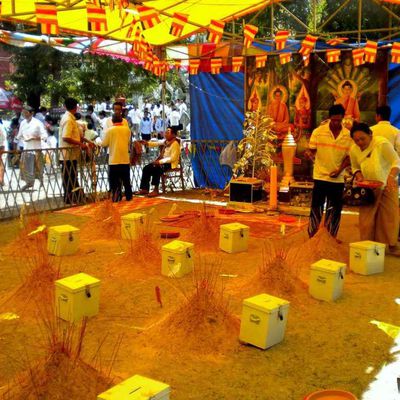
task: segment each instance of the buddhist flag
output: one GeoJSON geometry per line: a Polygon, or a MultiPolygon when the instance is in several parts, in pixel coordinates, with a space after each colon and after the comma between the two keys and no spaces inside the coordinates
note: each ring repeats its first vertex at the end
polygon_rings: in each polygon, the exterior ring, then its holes
{"type": "Polygon", "coordinates": [[[290,31],[278,31],[275,36],[276,51],[277,50],[282,50],[286,47],[286,43],[289,36],[290,31]]]}
{"type": "Polygon", "coordinates": [[[102,8],[92,3],[87,2],[87,10],[88,30],[91,31],[107,31],[107,22],[105,9],[102,8]]]}
{"type": "Polygon", "coordinates": [[[263,68],[265,66],[267,58],[267,55],[256,55],[255,59],[256,61],[256,68],[263,68]]]}
{"type": "Polygon", "coordinates": [[[244,57],[242,56],[235,56],[237,57],[232,57],[232,72],[240,72],[240,70],[242,66],[244,57]]]}
{"type": "Polygon", "coordinates": [[[365,54],[364,53],[365,62],[371,63],[375,63],[377,54],[377,49],[378,45],[377,42],[367,40],[365,48],[364,50],[365,54]]]}
{"type": "Polygon", "coordinates": [[[198,74],[198,72],[200,64],[200,59],[190,59],[189,62],[189,74],[194,75],[198,74]]]}
{"type": "Polygon", "coordinates": [[[392,47],[391,54],[391,62],[394,63],[400,63],[400,42],[395,42],[392,47]]]}
{"type": "Polygon", "coordinates": [[[340,61],[341,53],[341,51],[339,50],[328,50],[326,53],[326,58],[328,63],[335,63],[340,61]]]}
{"type": "Polygon", "coordinates": [[[364,49],[362,48],[358,48],[360,49],[356,49],[352,50],[353,62],[354,66],[359,66],[363,64],[364,64],[364,49]]]}
{"type": "Polygon", "coordinates": [[[57,16],[57,8],[55,3],[35,3],[36,11],[36,21],[41,27],[41,33],[45,35],[55,35],[59,34],[59,30],[57,16]]]}
{"type": "Polygon", "coordinates": [[[222,58],[218,57],[219,58],[211,58],[211,74],[219,74],[222,66],[222,58]]]}
{"type": "Polygon", "coordinates": [[[212,42],[216,44],[217,44],[221,41],[223,34],[224,30],[225,22],[216,20],[211,20],[208,29],[209,32],[208,37],[208,42],[212,42]]]}
{"type": "Polygon", "coordinates": [[[311,53],[315,46],[315,44],[318,38],[311,35],[307,35],[303,41],[300,48],[299,53],[305,56],[309,55],[311,53]]]}
{"type": "Polygon", "coordinates": [[[349,39],[345,37],[337,37],[328,40],[325,42],[329,45],[334,46],[341,44],[349,39]]]}
{"type": "Polygon", "coordinates": [[[145,58],[144,70],[145,69],[149,71],[152,71],[153,63],[153,58],[151,54],[147,54],[145,58]]]}
{"type": "Polygon", "coordinates": [[[280,63],[283,65],[290,62],[291,60],[292,62],[292,54],[291,52],[289,53],[283,53],[279,55],[280,59],[280,63]]]}
{"type": "Polygon", "coordinates": [[[188,16],[187,14],[179,13],[174,13],[173,16],[171,25],[169,33],[174,36],[178,37],[181,36],[184,27],[188,20],[188,16]]]}
{"type": "Polygon", "coordinates": [[[251,45],[258,31],[258,27],[251,25],[245,25],[244,30],[244,44],[245,48],[250,48],[251,45]]]}
{"type": "Polygon", "coordinates": [[[178,71],[181,67],[181,60],[177,59],[175,59],[174,62],[174,66],[178,71]]]}
{"type": "Polygon", "coordinates": [[[153,72],[156,76],[160,76],[162,72],[161,67],[161,62],[156,55],[153,55],[153,72]]]}
{"type": "Polygon", "coordinates": [[[161,22],[160,20],[158,11],[153,8],[148,7],[144,6],[137,6],[137,10],[139,13],[141,22],[143,26],[143,29],[149,29],[153,27],[161,22]]]}

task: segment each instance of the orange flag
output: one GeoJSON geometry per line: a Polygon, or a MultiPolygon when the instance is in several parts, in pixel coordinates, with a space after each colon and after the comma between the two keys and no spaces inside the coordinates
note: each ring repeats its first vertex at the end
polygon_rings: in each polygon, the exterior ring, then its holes
{"type": "Polygon", "coordinates": [[[391,62],[394,63],[400,63],[400,42],[395,42],[392,47],[391,54],[391,62]]]}
{"type": "Polygon", "coordinates": [[[174,36],[178,37],[181,36],[183,30],[186,23],[187,23],[188,19],[189,16],[187,14],[179,13],[174,13],[169,33],[174,36]]]}
{"type": "Polygon", "coordinates": [[[57,8],[55,3],[35,3],[36,11],[36,22],[41,25],[41,30],[42,34],[49,35],[59,35],[59,29],[57,17],[57,8]]]}
{"type": "Polygon", "coordinates": [[[237,57],[232,57],[232,72],[240,72],[240,70],[242,66],[244,57],[242,56],[235,56],[237,57]]]}
{"type": "Polygon", "coordinates": [[[251,45],[258,31],[258,27],[251,25],[245,25],[244,30],[244,44],[245,48],[250,48],[251,45]]]}
{"type": "Polygon", "coordinates": [[[276,50],[282,50],[286,47],[286,43],[289,36],[290,31],[279,31],[275,34],[275,38],[276,50]]]}
{"type": "Polygon", "coordinates": [[[198,74],[198,72],[200,64],[200,59],[190,59],[189,62],[189,74],[194,75],[198,74]]]}
{"type": "Polygon", "coordinates": [[[137,10],[140,16],[140,20],[143,26],[143,29],[149,29],[158,24],[161,22],[159,16],[159,12],[153,8],[144,6],[136,6],[137,10]]]}
{"type": "Polygon", "coordinates": [[[267,55],[256,55],[255,59],[256,61],[256,68],[263,68],[265,66],[267,58],[267,55]]]}
{"type": "Polygon", "coordinates": [[[377,54],[377,49],[378,45],[377,42],[371,41],[367,41],[366,44],[364,51],[365,51],[364,58],[365,58],[365,62],[371,63],[375,63],[377,54]]]}
{"type": "Polygon", "coordinates": [[[348,40],[348,38],[342,37],[337,37],[328,40],[325,42],[329,45],[334,46],[341,44],[346,41],[348,40]]]}
{"type": "Polygon", "coordinates": [[[207,41],[217,44],[221,41],[223,34],[224,30],[225,22],[211,19],[208,29],[209,32],[207,41]]]}
{"type": "Polygon", "coordinates": [[[219,74],[222,66],[222,58],[218,57],[219,58],[211,58],[211,74],[219,74]]]}
{"type": "Polygon", "coordinates": [[[280,59],[280,63],[283,65],[290,62],[291,60],[292,62],[292,53],[283,53],[279,55],[280,59]]]}
{"type": "Polygon", "coordinates": [[[354,67],[355,66],[359,66],[363,64],[364,64],[364,49],[362,48],[358,48],[360,49],[356,49],[352,50],[353,60],[354,67]]]}
{"type": "Polygon", "coordinates": [[[92,3],[88,2],[87,5],[87,10],[88,30],[91,31],[107,31],[107,22],[105,9],[102,8],[92,3]]]}
{"type": "Polygon", "coordinates": [[[311,35],[307,35],[303,41],[300,48],[299,53],[305,56],[309,55],[311,53],[315,46],[315,44],[318,38],[311,35]]]}
{"type": "Polygon", "coordinates": [[[328,50],[326,53],[326,58],[328,63],[332,63],[339,62],[340,60],[341,55],[341,51],[339,50],[328,50]]]}

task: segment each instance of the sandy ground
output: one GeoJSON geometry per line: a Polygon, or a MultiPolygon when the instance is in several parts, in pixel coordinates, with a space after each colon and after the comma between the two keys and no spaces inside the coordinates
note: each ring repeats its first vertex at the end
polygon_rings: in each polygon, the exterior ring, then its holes
{"type": "MultiPolygon", "coordinates": [[[[212,227],[208,237],[200,230],[167,227],[161,224],[159,218],[166,215],[172,206],[169,202],[157,206],[152,214],[151,230],[142,254],[135,245],[118,238],[117,220],[112,216],[105,225],[104,220],[54,213],[39,216],[40,221],[48,226],[69,223],[82,229],[80,247],[77,255],[42,259],[62,277],[82,271],[101,279],[100,313],[88,321],[80,359],[104,372],[111,367],[114,383],[138,373],[166,383],[172,387],[171,399],[228,399],[299,400],[316,389],[337,388],[350,391],[360,397],[383,364],[390,360],[389,350],[394,340],[369,322],[374,319],[400,326],[400,310],[393,300],[399,296],[400,260],[392,257],[385,257],[385,273],[373,276],[361,276],[347,271],[343,296],[333,304],[312,299],[308,294],[309,265],[316,257],[337,254],[337,259],[348,258],[348,243],[358,240],[357,216],[344,214],[339,235],[342,245],[326,240],[311,245],[304,231],[274,243],[275,248],[291,248],[298,256],[290,258],[289,275],[295,283],[287,289],[285,282],[272,283],[257,278],[260,268],[265,262],[265,251],[270,252],[271,246],[267,239],[250,236],[248,252],[228,255],[215,247],[217,237],[212,227]],[[238,342],[242,299],[262,292],[281,296],[291,302],[284,342],[265,351],[238,342]],[[181,231],[181,238],[195,243],[197,273],[177,279],[160,276],[160,247],[170,239],[158,239],[158,232],[164,229],[181,231]],[[155,287],[160,289],[163,307],[157,302],[155,287]],[[114,354],[121,338],[118,354],[114,354]]],[[[51,303],[53,274],[44,275],[41,286],[33,285],[31,274],[39,260],[34,255],[38,242],[26,240],[18,221],[2,222],[0,240],[0,313],[13,312],[21,317],[15,320],[0,320],[0,386],[19,386],[15,378],[45,357],[49,349],[45,339],[47,333],[40,316],[44,303],[51,303]]],[[[177,211],[202,210],[195,204],[179,203],[177,211]]],[[[70,399],[96,399],[90,391],[80,396],[74,394],[70,399]]],[[[85,378],[82,374],[82,382],[73,382],[85,392],[85,378]]],[[[55,399],[54,393],[39,398],[55,399]]],[[[15,398],[28,398],[20,392],[15,398]]]]}

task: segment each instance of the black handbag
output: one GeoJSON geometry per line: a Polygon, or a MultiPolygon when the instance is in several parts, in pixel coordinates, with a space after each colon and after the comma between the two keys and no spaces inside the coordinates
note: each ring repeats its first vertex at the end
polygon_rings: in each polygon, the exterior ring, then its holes
{"type": "Polygon", "coordinates": [[[375,195],[373,189],[369,188],[359,187],[353,185],[355,174],[345,183],[343,198],[344,204],[351,206],[357,206],[370,205],[374,203],[375,199],[375,195]]]}

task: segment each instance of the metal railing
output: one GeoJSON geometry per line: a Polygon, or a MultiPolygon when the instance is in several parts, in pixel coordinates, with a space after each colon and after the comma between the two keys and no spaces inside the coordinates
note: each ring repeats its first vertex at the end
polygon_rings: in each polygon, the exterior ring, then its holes
{"type": "MultiPolygon", "coordinates": [[[[0,154],[0,219],[12,218],[18,216],[22,208],[31,213],[55,210],[69,207],[74,204],[84,204],[108,197],[108,156],[105,149],[98,150],[89,154],[84,152],[72,155],[70,149],[55,149],[26,150],[18,151],[6,151],[0,154]],[[64,197],[65,189],[69,182],[72,186],[72,197],[66,202],[64,197]],[[76,163],[72,163],[65,172],[66,161],[62,161],[63,155],[67,158],[76,158],[76,163]]],[[[219,155],[229,141],[205,140],[182,140],[181,162],[184,175],[185,189],[191,189],[197,187],[222,187],[231,179],[231,168],[219,165],[219,155]]],[[[132,165],[130,175],[133,192],[139,189],[143,166],[157,158],[158,150],[151,148],[148,152],[144,152],[136,165],[132,165]]],[[[173,188],[178,190],[182,189],[179,183],[174,183],[173,188]]]]}

